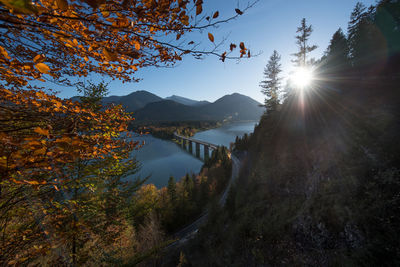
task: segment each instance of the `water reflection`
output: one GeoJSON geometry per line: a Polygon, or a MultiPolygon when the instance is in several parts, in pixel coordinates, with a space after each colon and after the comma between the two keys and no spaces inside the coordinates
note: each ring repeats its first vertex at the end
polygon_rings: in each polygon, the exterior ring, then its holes
{"type": "MultiPolygon", "coordinates": [[[[169,176],[173,176],[178,180],[187,173],[198,173],[202,166],[203,162],[195,157],[196,149],[194,142],[192,145],[192,155],[189,152],[187,147],[185,151],[180,145],[173,142],[155,138],[150,135],[143,136],[135,135],[133,140],[145,141],[145,145],[140,149],[133,152],[133,156],[135,156],[142,166],[138,174],[142,178],[151,175],[146,183],[153,183],[159,188],[167,185],[169,176]]],[[[223,145],[229,147],[229,144],[235,140],[236,136],[242,136],[243,134],[253,132],[256,122],[242,122],[224,125],[221,127],[197,133],[193,138],[203,141],[218,145],[223,145]]],[[[204,146],[200,145],[200,156],[204,157],[204,146]]]]}

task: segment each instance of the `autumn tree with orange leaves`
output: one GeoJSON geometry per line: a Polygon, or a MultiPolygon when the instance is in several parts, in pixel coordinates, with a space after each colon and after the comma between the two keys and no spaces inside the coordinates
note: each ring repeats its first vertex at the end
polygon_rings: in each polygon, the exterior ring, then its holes
{"type": "MultiPolygon", "coordinates": [[[[221,53],[216,49],[218,45],[208,50],[198,49],[198,43],[191,40],[183,40],[182,36],[198,30],[206,30],[243,14],[242,10],[236,9],[236,15],[230,18],[219,20],[219,11],[209,15],[203,13],[203,0],[198,0],[193,3],[187,0],[133,0],[115,1],[95,0],[77,1],[57,0],[31,2],[27,0],[0,0],[5,5],[0,8],[0,28],[2,32],[0,39],[0,61],[2,80],[16,86],[25,86],[30,79],[53,80],[59,83],[70,83],[69,77],[86,77],[91,71],[108,75],[114,79],[121,79],[126,82],[137,80],[134,76],[137,69],[148,66],[168,66],[179,60],[186,54],[197,56],[212,54],[218,56],[222,59],[235,58],[225,52],[221,53]]],[[[249,52],[241,43],[240,57],[249,52]]],[[[215,42],[214,36],[209,31],[208,36],[211,42],[215,42]]],[[[237,45],[231,44],[230,49],[234,49],[237,45]]]]}
{"type": "Polygon", "coordinates": [[[80,85],[79,78],[96,73],[126,82],[139,81],[134,74],[138,69],[149,66],[171,66],[188,53],[197,58],[207,55],[215,55],[222,61],[251,55],[243,42],[239,44],[240,50],[236,56],[232,54],[237,45],[232,43],[224,53],[211,31],[216,26],[234,19],[251,7],[250,2],[242,11],[236,8],[233,16],[221,19],[218,11],[208,14],[203,13],[203,1],[167,0],[125,0],[121,1],[95,0],[78,1],[74,0],[0,0],[0,214],[0,264],[83,264],[91,259],[103,260],[96,253],[112,254],[116,251],[106,249],[117,247],[113,242],[123,239],[122,234],[129,232],[122,214],[115,214],[115,210],[122,210],[129,192],[135,187],[123,184],[121,179],[137,168],[129,153],[140,146],[139,142],[132,141],[126,133],[128,124],[134,119],[119,106],[111,106],[105,109],[93,111],[93,106],[61,99],[31,81],[51,82],[64,85],[80,85]],[[191,32],[205,31],[212,48],[200,48],[197,41],[189,39],[191,32]],[[79,259],[77,249],[83,251],[79,259]],[[125,185],[130,190],[120,190],[125,185]]]}

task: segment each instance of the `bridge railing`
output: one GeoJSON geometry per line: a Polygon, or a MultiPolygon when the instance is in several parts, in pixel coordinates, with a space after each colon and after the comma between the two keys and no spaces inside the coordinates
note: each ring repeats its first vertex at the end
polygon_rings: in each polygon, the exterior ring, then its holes
{"type": "Polygon", "coordinates": [[[175,133],[174,132],[174,136],[178,138],[183,139],[194,142],[194,143],[198,143],[202,145],[204,145],[210,147],[214,149],[217,149],[218,145],[213,144],[208,142],[203,141],[192,138],[179,135],[175,133]]]}
{"type": "MultiPolygon", "coordinates": [[[[193,143],[197,144],[196,145],[196,150],[195,148],[196,153],[196,157],[200,158],[200,145],[203,145],[204,147],[204,160],[208,159],[209,157],[209,150],[210,148],[214,150],[215,150],[219,147],[217,145],[213,144],[203,141],[187,137],[179,135],[176,133],[174,133],[174,137],[178,138],[176,139],[184,140],[188,141],[189,146],[189,150],[191,153],[193,149],[192,144],[193,143]]],[[[186,144],[183,143],[184,146],[186,151],[186,144]]]]}

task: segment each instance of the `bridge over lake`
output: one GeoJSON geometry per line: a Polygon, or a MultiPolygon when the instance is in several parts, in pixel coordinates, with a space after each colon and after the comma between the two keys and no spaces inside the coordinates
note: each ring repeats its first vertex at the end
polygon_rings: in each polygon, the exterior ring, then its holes
{"type": "Polygon", "coordinates": [[[193,144],[194,142],[195,146],[196,157],[200,158],[200,146],[202,145],[204,148],[204,161],[208,159],[209,157],[210,149],[216,150],[218,146],[214,144],[184,136],[174,133],[174,136],[177,141],[184,149],[190,151],[188,152],[193,153],[193,144]]]}

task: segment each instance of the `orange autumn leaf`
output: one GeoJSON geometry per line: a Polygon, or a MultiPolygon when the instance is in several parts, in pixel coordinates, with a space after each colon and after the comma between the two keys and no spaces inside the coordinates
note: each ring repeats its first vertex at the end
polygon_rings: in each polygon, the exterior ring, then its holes
{"type": "Polygon", "coordinates": [[[136,42],[135,44],[135,48],[136,50],[140,50],[141,46],[139,42],[136,42]]]}
{"type": "Polygon", "coordinates": [[[60,10],[64,11],[68,10],[68,2],[65,0],[56,0],[57,6],[60,10]]]}
{"type": "Polygon", "coordinates": [[[40,58],[41,60],[41,55],[39,54],[37,55],[33,58],[33,62],[35,62],[35,63],[39,61],[40,58]]]}
{"type": "Polygon", "coordinates": [[[24,182],[32,185],[39,185],[39,182],[37,181],[30,181],[24,180],[24,182]]]}
{"type": "Polygon", "coordinates": [[[45,129],[43,129],[39,127],[38,127],[34,129],[34,133],[35,132],[41,135],[45,135],[47,136],[49,135],[49,131],[45,129]]]}
{"type": "Polygon", "coordinates": [[[225,62],[227,52],[224,52],[221,56],[221,61],[224,62],[225,62]]]}
{"type": "Polygon", "coordinates": [[[11,59],[10,56],[9,56],[7,51],[1,46],[0,47],[0,52],[5,58],[10,59],[11,59]]]}
{"type": "Polygon", "coordinates": [[[39,63],[35,65],[36,69],[42,73],[46,73],[45,74],[49,73],[50,69],[45,63],[39,63]]]}
{"type": "Polygon", "coordinates": [[[111,14],[107,11],[103,11],[101,12],[104,18],[108,18],[110,15],[111,14]]]}
{"type": "Polygon", "coordinates": [[[210,33],[208,33],[208,37],[211,42],[214,42],[214,36],[210,33]]]}
{"type": "Polygon", "coordinates": [[[60,101],[54,101],[54,106],[55,104],[56,108],[61,108],[62,104],[60,101]]]}
{"type": "Polygon", "coordinates": [[[9,95],[12,95],[12,92],[9,90],[2,88],[1,89],[2,91],[9,95]]]}
{"type": "Polygon", "coordinates": [[[219,12],[217,11],[216,11],[213,16],[213,19],[217,18],[219,16],[219,12]]]}
{"type": "Polygon", "coordinates": [[[116,53],[113,52],[105,48],[103,49],[103,53],[108,61],[117,61],[118,58],[117,57],[116,53]]]}
{"type": "Polygon", "coordinates": [[[34,152],[35,157],[37,155],[41,155],[45,154],[47,149],[45,148],[40,148],[42,149],[38,149],[34,151],[34,152]]]}
{"type": "Polygon", "coordinates": [[[22,184],[22,182],[16,180],[16,179],[13,178],[10,180],[16,184],[22,184]]]}
{"type": "Polygon", "coordinates": [[[31,141],[28,143],[28,145],[33,146],[39,146],[42,144],[38,141],[35,140],[31,141]]]}
{"type": "Polygon", "coordinates": [[[243,13],[240,9],[236,8],[235,11],[238,15],[243,15],[243,13]]]}
{"type": "Polygon", "coordinates": [[[199,3],[196,7],[196,15],[197,15],[201,14],[203,9],[202,10],[202,5],[200,4],[199,3]]]}

